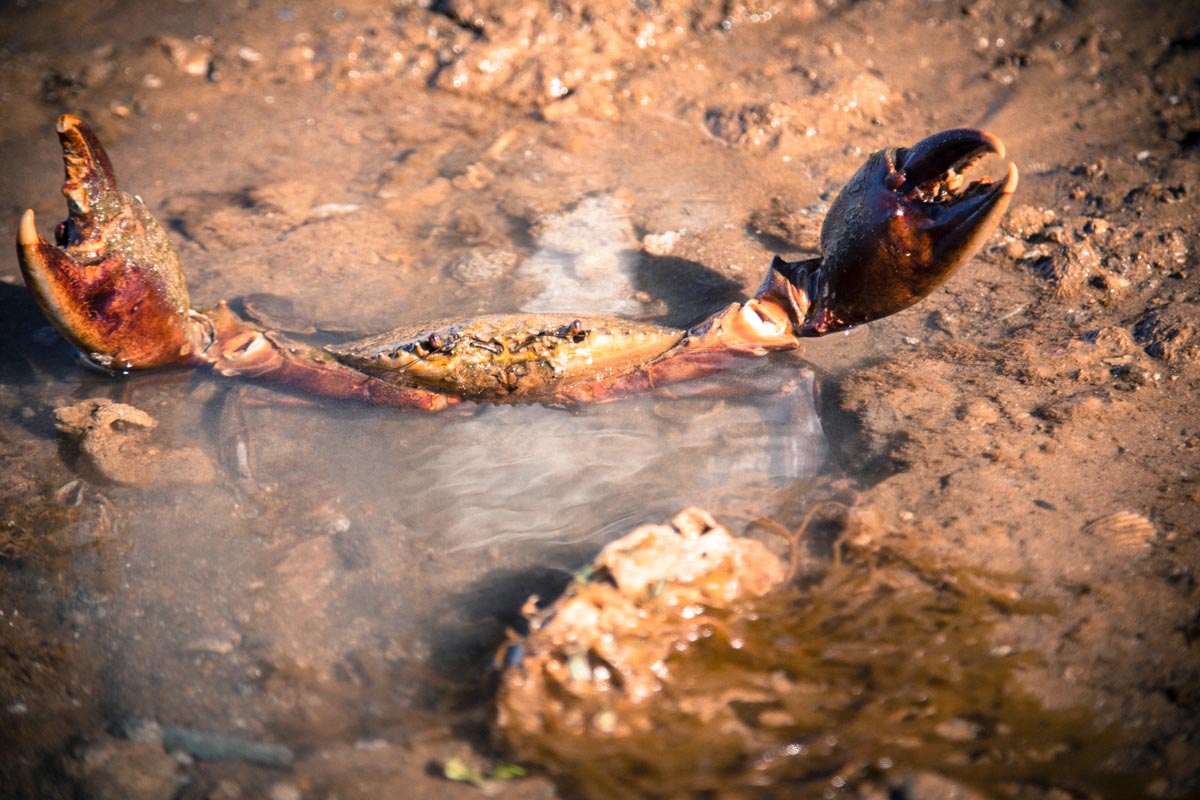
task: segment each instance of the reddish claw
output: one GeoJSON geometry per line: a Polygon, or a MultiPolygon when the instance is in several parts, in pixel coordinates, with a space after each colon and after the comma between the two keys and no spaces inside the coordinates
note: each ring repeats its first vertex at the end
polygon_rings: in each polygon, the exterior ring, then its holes
{"type": "Polygon", "coordinates": [[[189,356],[203,345],[203,329],[191,318],[187,288],[178,258],[165,232],[139,199],[120,192],[108,157],[90,129],[75,116],[65,115],[58,120],[57,130],[64,154],[66,177],[62,190],[68,201],[69,217],[57,226],[54,246],[38,235],[32,209],[23,214],[18,232],[18,256],[25,281],[42,310],[59,331],[98,366],[119,371],[187,363],[189,356]]]}

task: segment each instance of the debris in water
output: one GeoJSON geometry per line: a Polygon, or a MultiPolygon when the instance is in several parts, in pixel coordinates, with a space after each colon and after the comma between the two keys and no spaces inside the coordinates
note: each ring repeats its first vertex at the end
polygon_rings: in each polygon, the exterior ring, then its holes
{"type": "Polygon", "coordinates": [[[1153,523],[1143,515],[1130,511],[1120,511],[1100,517],[1089,522],[1082,528],[1085,533],[1105,539],[1115,545],[1131,552],[1147,552],[1157,540],[1157,531],[1153,523]]]}
{"type": "Polygon", "coordinates": [[[237,761],[264,766],[287,767],[292,764],[293,755],[290,749],[282,745],[254,741],[175,726],[162,726],[163,747],[170,751],[181,751],[197,759],[207,761],[237,761]]]}
{"type": "Polygon", "coordinates": [[[443,767],[443,775],[449,780],[469,783],[489,793],[501,782],[525,776],[526,770],[519,765],[502,763],[485,770],[479,767],[469,766],[462,756],[455,756],[448,760],[443,767]]]}

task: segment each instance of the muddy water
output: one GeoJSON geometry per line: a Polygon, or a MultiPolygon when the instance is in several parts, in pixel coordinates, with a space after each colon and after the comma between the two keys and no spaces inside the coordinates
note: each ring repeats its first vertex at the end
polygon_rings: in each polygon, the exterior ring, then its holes
{"type": "MultiPolygon", "coordinates": [[[[755,366],[683,399],[649,398],[584,410],[488,407],[430,417],[230,399],[228,383],[177,373],[120,381],[82,371],[21,289],[15,260],[0,261],[0,588],[1,794],[17,796],[282,797],[474,796],[428,772],[457,754],[487,763],[482,667],[529,593],[551,594],[610,537],[698,502],[732,528],[761,516],[788,526],[833,484],[926,579],[917,609],[891,636],[938,638],[939,608],[972,633],[970,646],[943,636],[925,650],[944,664],[976,663],[995,691],[1050,709],[1085,710],[1065,734],[1021,706],[1013,748],[1033,754],[1118,739],[1107,763],[1133,780],[1120,793],[1187,798],[1197,792],[1196,574],[1200,560],[1196,218],[1197,16],[1184,4],[1005,2],[703,4],[594,2],[562,10],[533,3],[174,4],[65,1],[0,8],[0,239],[31,206],[44,234],[63,213],[53,118],[66,111],[87,117],[107,143],[126,188],[143,196],[180,248],[196,305],[266,292],[287,299],[318,341],[430,318],[530,309],[615,313],[682,327],[754,289],[773,253],[811,254],[828,199],[870,150],[968,123],[993,129],[1023,170],[1011,220],[977,260],[918,309],[755,366]],[[104,481],[54,429],[54,409],[97,397],[128,403],[156,418],[155,452],[197,451],[218,466],[207,483],[152,489],[104,481]],[[1055,613],[992,615],[983,633],[969,625],[982,604],[941,602],[963,569],[1016,575],[1013,593],[1055,613]],[[180,757],[178,730],[236,738],[233,758],[180,757]],[[249,766],[250,743],[288,746],[293,766],[249,766]],[[226,456],[241,441],[249,446],[249,474],[226,456]],[[132,719],[174,726],[170,745],[132,719]],[[820,376],[814,403],[804,368],[820,376]]],[[[932,773],[930,754],[971,787],[964,761],[987,749],[969,691],[939,685],[951,725],[899,737],[906,772],[880,746],[871,717],[853,759],[834,752],[824,791],[843,796],[933,797],[966,787],[932,773]],[[853,761],[874,771],[873,784],[849,784],[837,767],[853,761]]],[[[1024,782],[987,784],[1014,796],[1060,797],[1053,770],[1024,782]]],[[[893,684],[905,722],[921,703],[910,695],[935,669],[893,684]]],[[[503,786],[505,796],[542,796],[552,788],[540,777],[503,786]]]]}

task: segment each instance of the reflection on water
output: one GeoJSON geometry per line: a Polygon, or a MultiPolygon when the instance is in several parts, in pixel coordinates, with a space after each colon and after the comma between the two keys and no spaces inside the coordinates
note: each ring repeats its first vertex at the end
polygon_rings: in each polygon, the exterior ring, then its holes
{"type": "MultiPolygon", "coordinates": [[[[777,382],[774,394],[749,398],[644,399],[567,411],[536,406],[480,407],[464,418],[430,420],[382,419],[369,426],[363,453],[344,450],[334,456],[347,459],[338,472],[353,477],[351,493],[366,491],[362,498],[403,497],[393,513],[409,527],[436,536],[441,545],[457,550],[531,542],[550,544],[591,539],[600,543],[634,523],[717,497],[722,489],[768,487],[814,476],[822,463],[824,443],[813,403],[812,373],[794,373],[784,387],[777,384],[789,369],[782,365],[766,374],[777,382]]],[[[736,390],[738,386],[717,380],[705,388],[736,390]]]]}
{"type": "Polygon", "coordinates": [[[588,309],[591,314],[632,317],[643,311],[635,297],[633,269],[640,254],[633,250],[636,239],[627,209],[618,197],[610,195],[595,195],[586,198],[568,212],[542,218],[537,233],[536,250],[516,271],[521,284],[536,287],[539,292],[522,305],[522,310],[533,312],[556,312],[574,309],[588,309]]]}

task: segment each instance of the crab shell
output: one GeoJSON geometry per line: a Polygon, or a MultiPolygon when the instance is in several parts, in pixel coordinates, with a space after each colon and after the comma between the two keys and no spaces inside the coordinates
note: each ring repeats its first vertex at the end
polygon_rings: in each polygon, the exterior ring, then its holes
{"type": "Polygon", "coordinates": [[[326,347],[342,364],[390,382],[420,385],[471,400],[496,401],[521,401],[545,397],[548,386],[564,389],[578,383],[594,383],[625,374],[666,352],[683,338],[683,331],[652,324],[594,316],[539,314],[485,315],[468,321],[456,321],[406,326],[346,345],[326,347]]]}

